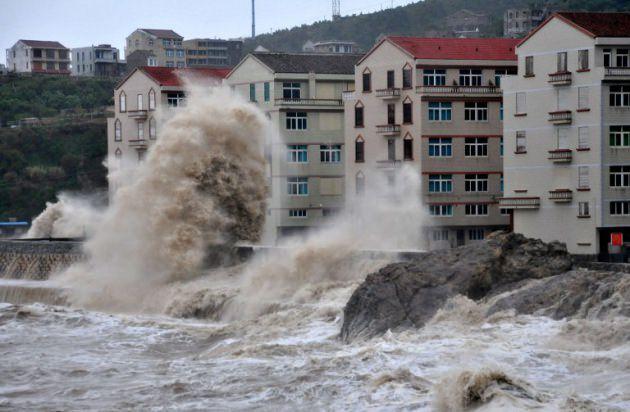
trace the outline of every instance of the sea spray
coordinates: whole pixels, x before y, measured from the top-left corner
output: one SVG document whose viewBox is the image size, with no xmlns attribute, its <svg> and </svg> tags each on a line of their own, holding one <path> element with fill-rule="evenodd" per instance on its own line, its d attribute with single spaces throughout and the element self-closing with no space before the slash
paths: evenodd
<svg viewBox="0 0 630 412">
<path fill-rule="evenodd" d="M 75 238 L 88 236 L 92 234 L 95 226 L 101 219 L 104 209 L 102 200 L 100 195 L 82 196 L 65 193 L 59 194 L 55 203 L 49 202 L 46 203 L 46 209 L 38 216 L 33 220 L 30 230 L 22 237 L 27 238 L 43 238 L 54 237 Z"/>
<path fill-rule="evenodd" d="M 78 306 L 120 311 L 161 310 L 163 303 L 157 295 L 162 286 L 176 280 L 185 280 L 199 274 L 207 247 L 214 243 L 232 243 L 239 240 L 254 241 L 259 239 L 264 222 L 266 191 L 264 172 L 263 144 L 268 130 L 268 121 L 258 109 L 223 88 L 190 89 L 186 107 L 178 109 L 174 115 L 161 126 L 159 138 L 133 173 L 133 179 L 117 182 L 118 188 L 112 197 L 110 206 L 104 213 L 84 247 L 88 257 L 86 262 L 73 265 L 57 279 L 71 288 L 70 301 Z"/>
</svg>

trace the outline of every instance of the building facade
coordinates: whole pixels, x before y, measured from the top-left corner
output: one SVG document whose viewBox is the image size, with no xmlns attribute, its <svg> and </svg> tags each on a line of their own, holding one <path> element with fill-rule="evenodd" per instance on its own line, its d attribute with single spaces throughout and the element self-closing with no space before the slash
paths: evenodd
<svg viewBox="0 0 630 412">
<path fill-rule="evenodd" d="M 204 79 L 215 80 L 219 84 L 229 71 L 225 69 L 181 69 L 161 67 L 142 67 L 136 69 L 119 82 L 114 91 L 114 115 L 108 118 L 107 136 L 108 146 L 108 158 L 116 163 L 111 167 L 132 167 L 143 159 L 149 147 L 158 139 L 160 125 L 166 118 L 171 111 L 184 104 L 186 96 L 180 76 L 198 80 Z M 116 181 L 110 181 L 110 195 L 116 191 Z"/>
<path fill-rule="evenodd" d="M 503 19 L 504 23 L 504 36 L 513 38 L 522 37 L 526 35 L 544 21 L 549 15 L 549 11 L 546 9 L 537 9 L 509 9 L 505 11 Z"/>
<path fill-rule="evenodd" d="M 462 9 L 446 17 L 446 25 L 449 31 L 453 36 L 458 37 L 473 38 L 480 37 L 488 26 L 490 22 L 489 17 L 485 14 L 472 12 L 471 10 Z"/>
<path fill-rule="evenodd" d="M 183 42 L 186 55 L 186 67 L 234 67 L 241 59 L 243 42 L 239 40 L 203 39 L 190 39 Z"/>
<path fill-rule="evenodd" d="M 500 87 L 503 76 L 516 72 L 515 39 L 474 39 L 385 37 L 357 65 L 355 71 L 356 91 L 345 96 L 346 162 L 346 199 L 349 207 L 361 200 L 368 191 L 380 190 L 374 183 L 385 179 L 393 182 L 404 164 L 410 165 L 422 175 L 422 198 L 431 216 L 424 234 L 425 245 L 432 249 L 457 246 L 482 239 L 492 231 L 508 227 L 509 217 L 499 209 L 498 200 L 502 192 L 502 96 Z"/>
<path fill-rule="evenodd" d="M 96 46 L 92 46 L 72 49 L 72 73 L 74 76 L 99 77 L 116 77 L 122 75 L 125 70 L 125 63 L 120 61 L 120 55 L 118 49 L 108 44 L 103 44 Z"/>
<path fill-rule="evenodd" d="M 11 48 L 6 50 L 7 69 L 9 72 L 24 73 L 36 73 L 70 75 L 70 51 L 60 43 L 55 41 L 25 40 L 18 40 Z"/>
<path fill-rule="evenodd" d="M 168 29 L 137 29 L 126 38 L 125 56 L 127 60 L 130 55 L 136 51 L 140 50 L 145 51 L 150 59 L 145 63 L 139 66 L 156 66 L 184 68 L 186 65 L 186 57 L 183 45 L 183 37 L 172 30 Z M 128 70 L 131 71 L 138 66 L 131 66 L 128 60 Z"/>
<path fill-rule="evenodd" d="M 517 49 L 519 74 L 505 80 L 505 173 L 506 183 L 505 198 L 501 200 L 502 207 L 514 209 L 514 231 L 547 241 L 558 240 L 564 242 L 571 253 L 587 255 L 607 254 L 612 233 L 623 233 L 625 241 L 630 237 L 630 13 L 563 13 L 555 13 L 520 43 Z"/>
<path fill-rule="evenodd" d="M 333 40 L 325 41 L 313 42 L 309 40 L 304 44 L 302 48 L 304 52 L 327 53 L 346 53 L 355 54 L 359 52 L 359 48 L 355 42 L 347 41 L 339 41 Z"/>
<path fill-rule="evenodd" d="M 298 54 L 254 52 L 245 57 L 229 74 L 226 81 L 233 89 L 261 108 L 270 119 L 274 136 L 267 144 L 268 173 L 271 189 L 264 239 L 264 243 L 274 243 L 281 237 L 304 232 L 310 228 L 325 225 L 327 218 L 334 215 L 344 207 L 344 108 L 342 102 L 342 92 L 354 89 L 354 65 L 361 56 L 350 54 Z"/>
</svg>

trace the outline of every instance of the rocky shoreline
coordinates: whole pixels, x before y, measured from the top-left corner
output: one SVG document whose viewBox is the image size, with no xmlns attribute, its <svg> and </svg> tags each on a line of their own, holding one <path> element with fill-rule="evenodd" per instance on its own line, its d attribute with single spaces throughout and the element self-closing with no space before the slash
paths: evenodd
<svg viewBox="0 0 630 412">
<path fill-rule="evenodd" d="M 430 252 L 425 257 L 409 262 L 393 263 L 372 274 L 355 290 L 344 309 L 344 321 L 339 335 L 345 342 L 377 336 L 387 331 L 424 326 L 449 299 L 459 295 L 488 305 L 487 316 L 510 309 L 519 314 L 534 314 L 548 316 L 555 319 L 570 318 L 590 318 L 599 319 L 615 316 L 630 316 L 630 274 L 614 271 L 577 268 L 563 244 L 557 242 L 545 243 L 539 240 L 529 239 L 519 234 L 498 232 L 482 242 L 454 249 Z"/>
</svg>

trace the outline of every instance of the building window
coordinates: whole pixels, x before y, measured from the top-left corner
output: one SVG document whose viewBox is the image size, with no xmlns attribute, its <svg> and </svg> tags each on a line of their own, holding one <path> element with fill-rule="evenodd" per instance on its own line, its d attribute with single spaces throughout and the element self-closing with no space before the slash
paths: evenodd
<svg viewBox="0 0 630 412">
<path fill-rule="evenodd" d="M 525 76 L 534 76 L 534 57 L 532 56 L 526 56 L 525 59 Z"/>
<path fill-rule="evenodd" d="M 446 84 L 446 69 L 423 69 L 423 86 L 442 86 Z"/>
<path fill-rule="evenodd" d="M 265 102 L 269 102 L 270 100 L 270 84 L 269 82 L 265 82 L 264 85 L 264 100 Z"/>
<path fill-rule="evenodd" d="M 589 180 L 589 170 L 588 166 L 578 166 L 578 188 L 581 189 L 589 189 L 590 185 Z"/>
<path fill-rule="evenodd" d="M 126 112 L 126 94 L 123 92 L 121 92 L 119 96 L 119 106 L 120 112 Z"/>
<path fill-rule="evenodd" d="M 363 106 L 359 101 L 355 107 L 355 127 L 364 127 L 364 110 Z"/>
<path fill-rule="evenodd" d="M 610 87 L 610 106 L 617 107 L 630 107 L 630 86 L 620 85 L 614 85 Z"/>
<path fill-rule="evenodd" d="M 365 144 L 363 139 L 360 135 L 355 141 L 355 163 L 363 163 L 364 161 L 364 144 Z"/>
<path fill-rule="evenodd" d="M 481 86 L 482 82 L 482 69 L 460 69 L 459 74 L 459 84 L 462 86 Z"/>
<path fill-rule="evenodd" d="M 615 216 L 626 216 L 630 215 L 630 201 L 611 201 L 609 205 L 609 207 L 610 215 Z"/>
<path fill-rule="evenodd" d="M 290 163 L 308 163 L 308 152 L 307 145 L 287 145 L 287 161 Z"/>
<path fill-rule="evenodd" d="M 387 107 L 387 124 L 392 125 L 394 125 L 396 116 L 395 117 L 396 109 L 395 111 L 396 105 L 394 104 L 388 104 Z"/>
<path fill-rule="evenodd" d="M 149 110 L 155 110 L 156 105 L 155 92 L 153 89 L 151 89 L 148 94 L 148 98 Z"/>
<path fill-rule="evenodd" d="M 367 71 L 364 71 L 362 75 L 362 91 L 365 92 L 370 92 L 371 90 L 371 72 Z"/>
<path fill-rule="evenodd" d="M 453 189 L 452 178 L 452 174 L 433 174 L 428 177 L 429 184 L 428 189 L 429 193 L 450 193 Z"/>
<path fill-rule="evenodd" d="M 630 67 L 629 49 L 617 49 L 616 52 L 616 67 L 624 67 L 622 68 Z"/>
<path fill-rule="evenodd" d="M 500 139 L 499 151 L 500 157 L 503 157 L 504 155 L 504 139 L 502 136 Z"/>
<path fill-rule="evenodd" d="M 116 119 L 114 125 L 115 123 L 115 133 L 114 140 L 119 142 L 122 141 L 122 132 L 121 121 L 118 119 Z"/>
<path fill-rule="evenodd" d="M 286 130 L 307 130 L 307 112 L 286 112 Z"/>
<path fill-rule="evenodd" d="M 412 102 L 410 101 L 406 101 L 404 102 L 403 103 L 403 123 L 405 124 L 409 124 L 413 123 L 412 114 L 413 110 L 412 107 Z"/>
<path fill-rule="evenodd" d="M 137 94 L 137 110 L 144 110 L 143 105 L 143 95 L 141 94 Z"/>
<path fill-rule="evenodd" d="M 469 241 L 476 241 L 483 240 L 485 237 L 484 229 L 482 228 L 475 228 L 473 229 L 469 229 L 468 232 L 469 236 L 468 237 Z"/>
<path fill-rule="evenodd" d="M 567 72 L 567 52 L 558 52 L 557 55 L 557 72 Z"/>
<path fill-rule="evenodd" d="M 589 52 L 588 48 L 583 50 L 579 50 L 578 53 L 578 70 L 583 71 L 585 71 L 589 69 Z"/>
<path fill-rule="evenodd" d="M 301 94 L 300 83 L 298 82 L 284 82 L 283 85 L 283 98 L 286 99 L 300 99 Z"/>
<path fill-rule="evenodd" d="M 500 208 L 500 215 L 505 216 L 509 216 L 510 214 L 510 209 L 502 208 Z"/>
<path fill-rule="evenodd" d="M 449 232 L 448 229 L 437 229 L 432 231 L 432 241 L 436 242 L 447 241 L 448 241 L 449 235 L 448 237 Z"/>
<path fill-rule="evenodd" d="M 177 57 L 182 58 L 184 58 L 185 57 L 184 50 L 177 50 L 176 53 Z"/>
<path fill-rule="evenodd" d="M 465 157 L 486 157 L 488 154 L 488 138 L 483 138 L 480 137 L 476 138 L 465 138 Z"/>
<path fill-rule="evenodd" d="M 149 136 L 151 140 L 155 140 L 157 135 L 156 134 L 156 121 L 152 116 L 149 121 Z"/>
<path fill-rule="evenodd" d="M 610 126 L 609 136 L 610 148 L 626 148 L 630 147 L 630 125 L 625 125 L 621 126 Z"/>
<path fill-rule="evenodd" d="M 488 174 L 465 174 L 465 192 L 488 192 Z"/>
<path fill-rule="evenodd" d="M 625 188 L 630 187 L 630 166 L 609 166 L 609 181 L 610 187 L 617 188 Z"/>
<path fill-rule="evenodd" d="M 569 129 L 566 127 L 560 127 L 558 128 L 557 129 L 557 148 L 561 150 L 566 150 L 569 146 L 569 141 L 568 143 L 569 138 L 568 133 L 569 135 Z"/>
<path fill-rule="evenodd" d="M 429 157 L 452 157 L 452 138 L 429 138 Z"/>
<path fill-rule="evenodd" d="M 406 136 L 403 141 L 403 159 L 406 160 L 413 160 L 413 140 L 411 136 Z"/>
<path fill-rule="evenodd" d="M 609 67 L 611 66 L 612 56 L 612 50 L 610 49 L 603 49 L 604 67 Z"/>
<path fill-rule="evenodd" d="M 356 174 L 355 179 L 355 190 L 357 195 L 361 195 L 365 193 L 365 178 L 364 174 L 360 171 Z"/>
<path fill-rule="evenodd" d="M 137 127 L 137 139 L 140 140 L 144 140 L 144 122 L 138 122 Z"/>
<path fill-rule="evenodd" d="M 387 89 L 393 89 L 395 86 L 395 72 L 394 70 L 390 70 L 388 71 L 387 72 Z"/>
<path fill-rule="evenodd" d="M 590 216 L 589 203 L 590 202 L 578 202 L 578 216 L 581 217 L 588 217 Z"/>
<path fill-rule="evenodd" d="M 429 121 L 450 121 L 452 117 L 452 102 L 428 102 L 428 113 Z"/>
<path fill-rule="evenodd" d="M 495 70 L 494 83 L 496 87 L 500 87 L 501 85 L 501 78 L 509 74 L 513 74 L 509 69 L 505 68 L 503 69 L 497 69 Z"/>
<path fill-rule="evenodd" d="M 402 70 L 402 87 L 406 89 L 412 88 L 412 69 L 409 67 L 404 67 Z"/>
<path fill-rule="evenodd" d="M 518 92 L 515 94 L 516 98 L 516 114 L 526 114 L 527 112 L 526 97 L 526 93 L 524 92 Z"/>
<path fill-rule="evenodd" d="M 341 145 L 320 145 L 320 163 L 341 163 Z"/>
<path fill-rule="evenodd" d="M 500 192 L 503 193 L 504 191 L 504 178 L 503 173 L 501 173 L 500 178 Z"/>
<path fill-rule="evenodd" d="M 516 134 L 516 148 L 515 152 L 518 153 L 526 153 L 526 132 L 524 131 L 517 131 Z"/>
<path fill-rule="evenodd" d="M 488 214 L 488 204 L 466 204 L 465 207 L 465 215 L 470 216 L 487 216 Z"/>
<path fill-rule="evenodd" d="M 171 92 L 167 93 L 167 103 L 168 107 L 172 107 L 171 108 L 184 106 L 185 102 L 185 96 L 184 92 Z"/>
<path fill-rule="evenodd" d="M 165 51 L 166 53 L 166 57 L 174 57 L 175 55 L 174 50 L 172 49 L 167 49 Z"/>
<path fill-rule="evenodd" d="M 151 67 L 157 67 L 157 58 L 153 57 L 148 57 L 147 61 L 147 65 Z"/>
<path fill-rule="evenodd" d="M 249 98 L 250 102 L 256 102 L 256 87 L 254 83 L 251 83 L 249 86 Z"/>
<path fill-rule="evenodd" d="M 578 149 L 584 150 L 590 148 L 590 144 L 589 127 L 587 126 L 582 126 L 578 128 Z"/>
<path fill-rule="evenodd" d="M 308 196 L 308 177 L 287 177 L 287 194 L 291 196 Z"/>
<path fill-rule="evenodd" d="M 442 204 L 438 205 L 430 205 L 429 208 L 429 214 L 432 216 L 440 216 L 442 217 L 453 216 L 453 205 L 449 204 Z"/>
<path fill-rule="evenodd" d="M 179 61 L 176 63 L 177 67 L 178 68 L 185 68 L 185 62 L 181 61 Z"/>
<path fill-rule="evenodd" d="M 589 107 L 589 87 L 578 87 L 578 109 L 588 109 Z"/>
<path fill-rule="evenodd" d="M 122 150 L 121 152 L 120 148 L 117 148 L 115 152 L 115 157 L 119 162 L 122 157 Z"/>
<path fill-rule="evenodd" d="M 503 102 L 500 103 L 499 112 L 499 117 L 500 121 L 503 121 L 504 119 L 504 109 Z"/>
<path fill-rule="evenodd" d="M 488 109 L 487 102 L 465 102 L 465 121 L 488 121 Z"/>
<path fill-rule="evenodd" d="M 289 212 L 289 217 L 292 218 L 307 218 L 307 209 L 290 209 Z"/>
<path fill-rule="evenodd" d="M 166 61 L 166 67 L 172 68 L 176 66 L 175 65 L 174 61 Z"/>
</svg>

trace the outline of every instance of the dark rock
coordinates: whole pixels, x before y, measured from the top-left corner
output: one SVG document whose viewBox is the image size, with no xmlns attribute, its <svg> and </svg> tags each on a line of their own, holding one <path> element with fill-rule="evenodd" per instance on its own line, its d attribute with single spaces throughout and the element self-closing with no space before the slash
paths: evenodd
<svg viewBox="0 0 630 412">
<path fill-rule="evenodd" d="M 572 261 L 564 245 L 556 242 L 546 243 L 539 240 L 528 239 L 518 234 L 500 232 L 492 235 L 485 241 L 454 249 L 431 252 L 422 258 L 411 262 L 390 264 L 379 271 L 368 276 L 351 297 L 344 310 L 344 321 L 341 331 L 341 338 L 346 341 L 374 336 L 390 329 L 408 326 L 422 327 L 448 299 L 458 293 L 477 300 L 505 285 L 529 279 L 539 279 L 560 274 L 571 269 Z"/>
</svg>

